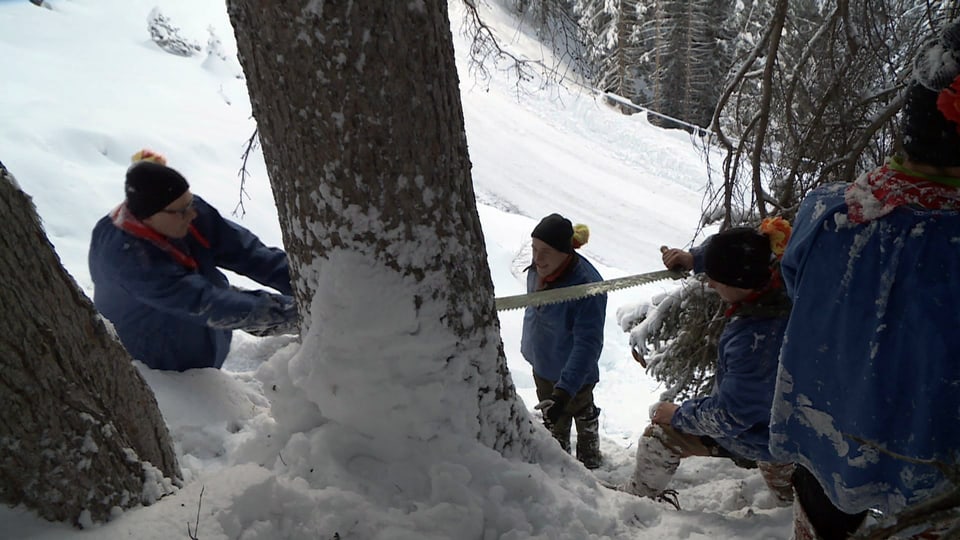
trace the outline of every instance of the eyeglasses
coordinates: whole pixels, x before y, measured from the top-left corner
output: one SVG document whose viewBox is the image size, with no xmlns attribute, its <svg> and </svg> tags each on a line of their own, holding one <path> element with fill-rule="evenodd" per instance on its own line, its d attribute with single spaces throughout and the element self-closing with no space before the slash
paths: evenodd
<svg viewBox="0 0 960 540">
<path fill-rule="evenodd" d="M 182 218 L 186 218 L 189 213 L 194 210 L 194 201 L 192 197 L 188 204 L 184 207 L 180 209 L 164 209 L 160 211 L 164 213 L 174 215 L 178 215 Z"/>
</svg>

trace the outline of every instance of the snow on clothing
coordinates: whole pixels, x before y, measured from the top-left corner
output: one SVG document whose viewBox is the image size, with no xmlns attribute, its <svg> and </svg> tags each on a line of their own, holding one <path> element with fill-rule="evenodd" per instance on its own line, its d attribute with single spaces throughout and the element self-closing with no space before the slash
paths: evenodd
<svg viewBox="0 0 960 540">
<path fill-rule="evenodd" d="M 712 439 L 683 433 L 668 425 L 650 424 L 639 439 L 637 447 L 634 472 L 631 478 L 621 489 L 627 492 L 644 497 L 656 497 L 662 494 L 669 484 L 677 470 L 682 459 L 693 456 L 732 458 L 737 461 L 738 457 L 731 454 Z M 787 503 L 793 499 L 792 476 L 795 468 L 792 463 L 781 464 L 759 461 L 757 465 L 767 486 L 781 503 Z"/>
<path fill-rule="evenodd" d="M 897 158 L 893 158 L 882 167 L 861 176 L 845 190 L 844 199 L 847 204 L 849 221 L 860 224 L 880 218 L 901 206 L 914 205 L 929 209 L 960 209 L 960 180 L 926 175 L 917 175 L 906 169 Z"/>
<path fill-rule="evenodd" d="M 733 454 L 750 460 L 773 461 L 768 449 L 770 407 L 773 397 L 779 354 L 790 306 L 781 289 L 774 288 L 753 302 L 735 311 L 721 333 L 718 344 L 718 357 L 714 387 L 710 395 L 685 401 L 675 413 L 671 423 L 672 427 L 684 433 L 709 437 Z M 704 243 L 692 250 L 695 274 L 703 271 Z"/>
<path fill-rule="evenodd" d="M 216 267 L 224 267 L 288 295 L 292 293 L 286 254 L 280 249 L 266 247 L 248 230 L 221 217 L 219 213 L 199 197 L 193 196 L 197 215 L 187 236 L 182 239 L 170 239 L 153 232 L 160 238 L 146 239 L 138 228 L 145 226 L 127 213 L 123 205 L 97 223 L 93 231 L 88 263 L 95 286 L 94 302 L 98 310 L 112 322 L 122 342 L 132 356 L 154 369 L 175 370 L 221 366 L 229 350 L 233 328 L 264 328 L 281 323 L 293 304 L 293 298 L 260 291 L 241 291 L 230 288 L 227 278 Z"/>
<path fill-rule="evenodd" d="M 790 243 L 782 262 L 783 276 L 794 306 L 783 349 L 771 424 L 771 450 L 778 459 L 798 461 L 815 475 L 834 504 L 844 512 L 855 513 L 872 507 L 891 513 L 951 486 L 934 467 L 901 461 L 851 437 L 870 441 L 891 452 L 918 459 L 955 463 L 960 441 L 960 362 L 955 358 L 960 347 L 960 279 L 960 211 L 932 210 L 911 203 L 924 201 L 904 196 L 899 204 L 890 196 L 912 191 L 908 184 L 880 191 L 864 187 L 890 184 L 890 167 L 884 167 L 859 178 L 855 186 L 837 185 L 815 189 L 801 204 Z M 854 223 L 848 213 L 848 201 L 864 210 L 863 223 Z M 900 181 L 919 184 L 921 180 L 901 173 Z M 942 199 L 935 206 L 951 208 L 950 199 Z"/>
<path fill-rule="evenodd" d="M 555 382 L 555 386 L 573 396 L 586 384 L 597 383 L 599 379 L 598 361 L 603 345 L 603 335 L 607 298 L 605 294 L 567 302 L 537 307 L 529 307 L 525 310 L 521 343 L 521 351 L 524 357 L 533 367 L 534 373 L 544 379 Z M 556 280 L 548 284 L 547 288 L 557 288 L 602 281 L 600 274 L 584 257 L 574 253 L 572 262 L 565 272 Z M 527 276 L 528 293 L 537 290 L 538 275 L 532 267 Z"/>
</svg>

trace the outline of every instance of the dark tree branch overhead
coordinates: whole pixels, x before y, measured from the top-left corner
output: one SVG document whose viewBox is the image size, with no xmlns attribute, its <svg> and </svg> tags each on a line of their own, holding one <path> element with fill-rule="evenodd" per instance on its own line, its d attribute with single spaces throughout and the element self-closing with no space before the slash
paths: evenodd
<svg viewBox="0 0 960 540">
<path fill-rule="evenodd" d="M 752 25 L 765 31 L 762 38 L 736 64 L 714 113 L 711 126 L 725 150 L 724 175 L 725 193 L 753 192 L 752 200 L 739 212 L 724 200 L 724 227 L 733 221 L 733 214 L 752 213 L 755 222 L 771 211 L 789 218 L 807 192 L 825 182 L 850 181 L 891 154 L 894 143 L 894 117 L 901 104 L 899 93 L 888 90 L 901 87 L 910 68 L 910 57 L 934 25 L 951 17 L 958 8 L 949 2 L 933 2 L 929 13 L 904 0 L 845 0 L 832 4 L 787 3 L 785 14 L 782 1 L 769 11 L 757 5 Z M 767 40 L 773 30 L 781 39 L 775 48 Z M 750 163 L 749 182 L 740 177 L 746 172 L 740 162 Z M 749 139 L 749 155 L 741 151 L 742 139 Z M 760 83 L 747 75 L 761 71 Z"/>
<path fill-rule="evenodd" d="M 767 127 L 769 122 L 773 91 L 773 73 L 777 60 L 781 34 L 787 14 L 788 0 L 778 0 L 771 22 L 771 30 L 766 59 L 762 80 L 761 101 L 753 151 L 751 157 L 753 190 L 756 200 L 758 213 L 761 220 L 767 216 L 766 205 L 767 198 L 764 193 L 761 177 L 763 152 L 767 142 Z"/>
<path fill-rule="evenodd" d="M 540 37 L 544 46 L 552 47 L 553 63 L 549 64 L 542 60 L 515 54 L 502 44 L 503 40 L 483 19 L 476 0 L 463 0 L 465 9 L 463 20 L 464 33 L 470 38 L 469 71 L 476 79 L 487 82 L 491 79 L 491 68 L 513 71 L 516 82 L 515 88 L 519 96 L 530 89 L 541 90 L 549 83 L 563 85 L 575 79 L 568 76 L 570 71 L 582 73 L 590 71 L 579 52 L 582 30 L 566 11 L 558 6 L 549 16 L 541 10 Z M 545 1 L 540 9 L 545 10 L 552 5 Z M 507 67 L 499 67 L 504 59 Z"/>
</svg>

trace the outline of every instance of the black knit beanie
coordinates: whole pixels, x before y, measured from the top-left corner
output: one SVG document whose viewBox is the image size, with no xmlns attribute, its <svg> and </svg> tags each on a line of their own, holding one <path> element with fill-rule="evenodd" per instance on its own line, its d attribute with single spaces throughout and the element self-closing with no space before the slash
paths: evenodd
<svg viewBox="0 0 960 540">
<path fill-rule="evenodd" d="M 572 242 L 574 231 L 571 221 L 558 214 L 554 213 L 544 217 L 534 229 L 531 235 L 532 238 L 536 238 L 546 243 L 558 251 L 565 253 L 573 253 L 573 247 Z"/>
<path fill-rule="evenodd" d="M 180 197 L 189 189 L 189 185 L 185 178 L 175 170 L 166 166 L 147 161 L 141 161 L 134 164 L 127 170 L 125 183 L 126 203 L 127 209 L 138 219 L 142 220 L 150 217 Z"/>
<path fill-rule="evenodd" d="M 960 19 L 946 26 L 940 37 L 927 43 L 915 59 L 913 67 L 913 78 L 908 89 L 902 115 L 901 129 L 905 154 L 911 161 L 936 166 L 960 166 L 960 135 L 957 123 L 947 119 L 936 106 L 940 91 L 950 86 L 960 74 Z"/>
<path fill-rule="evenodd" d="M 746 289 L 758 289 L 766 285 L 771 276 L 772 253 L 769 238 L 753 228 L 740 227 L 726 230 L 711 237 L 706 244 L 704 251 L 704 260 L 705 272 L 709 278 L 726 285 Z"/>
</svg>

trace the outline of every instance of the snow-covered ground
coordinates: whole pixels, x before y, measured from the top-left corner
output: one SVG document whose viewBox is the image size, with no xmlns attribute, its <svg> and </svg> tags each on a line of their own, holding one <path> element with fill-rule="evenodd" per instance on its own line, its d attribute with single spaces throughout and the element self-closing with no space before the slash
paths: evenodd
<svg viewBox="0 0 960 540">
<path fill-rule="evenodd" d="M 429 462 L 435 456 L 457 454 L 448 448 L 373 448 L 344 427 L 320 422 L 315 405 L 289 389 L 293 381 L 285 371 L 297 347 L 289 338 L 259 339 L 237 332 L 225 369 L 172 373 L 143 370 L 170 427 L 187 481 L 182 490 L 150 507 L 131 510 L 110 523 L 83 530 L 41 521 L 22 508 L 0 508 L 0 538 L 185 538 L 200 509 L 201 539 L 342 538 L 657 538 L 767 539 L 789 537 L 790 510 L 775 507 L 758 474 L 723 461 L 697 458 L 683 462 L 673 484 L 680 492 L 683 511 L 604 489 L 585 470 L 563 456 L 549 457 L 541 466 L 508 462 L 479 446 L 458 440 L 459 462 Z M 61 261 L 87 294 L 93 294 L 86 259 L 92 225 L 122 199 L 123 174 L 134 151 L 146 146 L 163 153 L 191 182 L 192 189 L 228 215 L 242 200 L 244 212 L 233 217 L 272 246 L 282 241 L 262 155 L 255 151 L 247 165 L 250 175 L 242 198 L 238 176 L 244 144 L 255 130 L 231 30 L 222 0 L 47 0 L 52 10 L 10 0 L 0 2 L 0 158 L 34 200 Z M 529 262 L 529 233 L 541 216 L 557 211 L 592 228 L 590 242 L 581 250 L 607 278 L 660 269 L 659 245 L 685 246 L 692 242 L 707 176 L 703 157 L 685 132 L 656 129 L 639 115 L 621 116 L 576 86 L 518 90 L 508 71 L 493 69 L 493 79 L 479 82 L 470 76 L 460 2 L 453 1 L 451 9 L 470 155 L 489 264 L 498 297 L 524 292 L 519 270 Z M 634 361 L 614 315 L 619 307 L 641 301 L 670 285 L 656 284 L 610 294 L 598 396 L 605 464 L 595 475 L 608 483 L 623 481 L 631 470 L 635 440 L 645 426 L 648 408 L 662 390 Z M 502 336 L 514 382 L 529 408 L 536 403 L 531 372 L 519 353 L 522 310 L 501 313 Z M 146 20 L 155 6 L 204 50 L 187 59 L 162 52 L 148 37 Z M 484 15 L 516 53 L 539 57 L 544 51 L 500 9 L 486 5 Z M 226 61 L 203 47 L 213 35 L 222 42 Z M 385 315 L 370 313 L 371 324 Z M 252 285 L 234 275 L 236 285 Z"/>
</svg>

